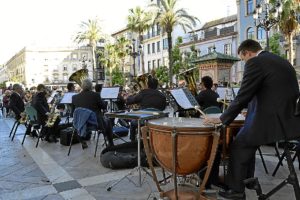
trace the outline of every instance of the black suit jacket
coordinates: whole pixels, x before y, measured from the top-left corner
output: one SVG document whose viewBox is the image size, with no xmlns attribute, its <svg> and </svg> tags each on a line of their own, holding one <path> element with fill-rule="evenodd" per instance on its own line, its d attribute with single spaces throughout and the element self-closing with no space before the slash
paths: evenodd
<svg viewBox="0 0 300 200">
<path fill-rule="evenodd" d="M 136 95 L 128 97 L 127 101 L 126 102 L 128 105 L 133 104 L 139 104 L 142 110 L 143 109 L 150 108 L 154 108 L 160 110 L 164 110 L 166 106 L 166 98 L 160 91 L 152 89 L 145 89 L 143 90 L 142 90 Z"/>
<path fill-rule="evenodd" d="M 49 112 L 50 112 L 49 105 L 48 105 L 46 97 L 44 92 L 39 92 L 35 94 L 32 100 L 32 105 L 37 111 L 37 116 L 39 124 L 40 124 L 44 125 L 47 119 L 47 117 L 46 113 Z"/>
<path fill-rule="evenodd" d="M 9 106 L 12 110 L 15 113 L 16 117 L 17 120 L 21 118 L 20 114 L 24 111 L 24 103 L 22 99 L 19 94 L 18 94 L 15 92 L 13 92 L 10 97 Z"/>
<path fill-rule="evenodd" d="M 215 106 L 219 107 L 219 102 L 218 104 L 217 99 L 219 96 L 218 94 L 210 89 L 208 89 L 201 91 L 196 97 L 196 99 L 198 103 L 201 107 L 201 109 L 204 109 L 211 106 Z"/>
<path fill-rule="evenodd" d="M 98 124 L 101 114 L 101 109 L 105 110 L 107 104 L 101 99 L 100 94 L 92 91 L 83 91 L 78 94 L 73 96 L 72 99 L 72 104 L 76 107 L 74 108 L 80 107 L 92 110 L 93 111 L 96 113 L 98 120 Z"/>
<path fill-rule="evenodd" d="M 237 137 L 242 137 L 247 144 L 252 145 L 258 145 L 270 143 L 285 139 L 292 139 L 300 137 L 300 118 L 294 116 L 296 99 L 299 94 L 299 87 L 297 82 L 295 70 L 288 61 L 278 56 L 268 52 L 261 52 L 259 55 L 247 61 L 245 65 L 245 69 L 241 87 L 236 97 L 227 110 L 222 114 L 220 118 L 223 124 L 229 125 L 241 111 L 245 107 L 249 106 L 242 134 Z"/>
</svg>

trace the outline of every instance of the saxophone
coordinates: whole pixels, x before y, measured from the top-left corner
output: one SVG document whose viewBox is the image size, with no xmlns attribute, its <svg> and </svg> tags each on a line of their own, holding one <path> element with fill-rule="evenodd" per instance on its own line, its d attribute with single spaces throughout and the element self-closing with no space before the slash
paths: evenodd
<svg viewBox="0 0 300 200">
<path fill-rule="evenodd" d="M 60 116 L 60 114 L 59 113 L 55 113 L 55 109 L 57 104 L 58 104 L 58 98 L 56 97 L 54 102 L 51 108 L 50 113 L 48 116 L 47 122 L 46 123 L 46 127 L 53 127 L 55 122 L 56 122 L 56 121 Z"/>
<path fill-rule="evenodd" d="M 20 114 L 21 118 L 19 120 L 20 125 L 21 124 L 25 124 L 27 122 L 27 118 L 28 118 L 25 112 L 23 112 Z"/>
</svg>

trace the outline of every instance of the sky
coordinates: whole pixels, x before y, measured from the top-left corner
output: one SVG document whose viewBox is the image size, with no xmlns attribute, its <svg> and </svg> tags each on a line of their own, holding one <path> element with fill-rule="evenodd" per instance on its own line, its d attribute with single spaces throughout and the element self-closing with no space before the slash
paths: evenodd
<svg viewBox="0 0 300 200">
<path fill-rule="evenodd" d="M 80 30 L 79 26 L 81 22 L 96 18 L 100 20 L 103 33 L 110 34 L 126 27 L 126 18 L 128 14 L 128 10 L 137 6 L 145 7 L 149 1 L 145 0 L 65 0 L 8 0 L 0 2 L 0 7 L 0 65 L 6 62 L 19 51 L 26 46 L 57 47 L 70 46 L 74 45 L 73 39 L 76 34 Z M 236 14 L 236 0 L 179 0 L 178 8 L 184 8 L 192 15 L 196 16 L 202 24 L 208 21 L 224 17 L 232 14 Z"/>
</svg>

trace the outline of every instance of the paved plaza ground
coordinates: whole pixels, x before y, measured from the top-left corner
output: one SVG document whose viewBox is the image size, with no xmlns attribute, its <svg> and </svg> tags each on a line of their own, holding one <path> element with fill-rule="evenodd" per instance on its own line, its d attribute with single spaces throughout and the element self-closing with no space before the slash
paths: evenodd
<svg viewBox="0 0 300 200">
<path fill-rule="evenodd" d="M 36 138 L 27 137 L 23 146 L 20 144 L 26 127 L 20 127 L 17 132 L 17 136 L 13 142 L 9 137 L 9 132 L 13 124 L 14 120 L 10 118 L 0 118 L 0 200 L 7 200 L 14 199 L 47 200 L 74 199 L 83 200 L 87 199 L 112 200 L 145 200 L 158 198 L 158 193 L 150 176 L 144 176 L 142 187 L 137 187 L 138 173 L 134 173 L 130 180 L 124 179 L 110 191 L 106 191 L 106 187 L 127 174 L 131 170 L 113 170 L 105 168 L 101 165 L 99 158 L 102 146 L 98 151 L 96 159 L 93 152 L 95 143 L 93 139 L 89 143 L 89 148 L 83 150 L 79 144 L 74 145 L 70 156 L 67 156 L 68 147 L 64 146 L 59 143 L 48 143 L 43 140 L 37 148 L 35 148 Z M 269 190 L 279 183 L 287 176 L 288 172 L 285 161 L 283 167 L 281 167 L 275 177 L 266 174 L 262 167 L 262 163 L 258 155 L 257 157 L 256 168 L 256 175 L 259 179 L 265 192 Z M 263 154 L 269 154 L 264 156 L 269 171 L 273 171 L 276 165 L 278 160 L 274 155 L 274 147 L 262 147 Z M 293 189 L 289 184 L 269 199 L 276 200 L 282 199 L 289 200 L 295 199 Z M 247 200 L 257 199 L 254 191 L 246 190 Z M 295 165 L 297 173 L 299 176 L 298 163 L 296 160 Z"/>
</svg>

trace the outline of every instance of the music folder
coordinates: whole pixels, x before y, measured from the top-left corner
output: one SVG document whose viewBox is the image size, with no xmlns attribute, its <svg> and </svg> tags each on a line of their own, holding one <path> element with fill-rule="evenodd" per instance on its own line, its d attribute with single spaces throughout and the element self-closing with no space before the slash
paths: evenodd
<svg viewBox="0 0 300 200">
<path fill-rule="evenodd" d="M 68 92 L 64 94 L 62 100 L 59 102 L 62 104 L 72 104 L 72 97 L 78 93 L 72 92 Z"/>
<path fill-rule="evenodd" d="M 102 88 L 101 93 L 101 95 L 100 93 L 102 99 L 116 99 L 118 98 L 119 90 L 120 92 L 120 87 L 104 87 L 106 88 Z"/>
<path fill-rule="evenodd" d="M 176 101 L 179 106 L 184 109 L 193 109 L 196 107 L 194 106 L 199 106 L 198 102 L 189 90 L 185 88 L 184 89 L 180 88 L 182 89 L 174 89 L 170 91 L 172 95 Z"/>
</svg>

